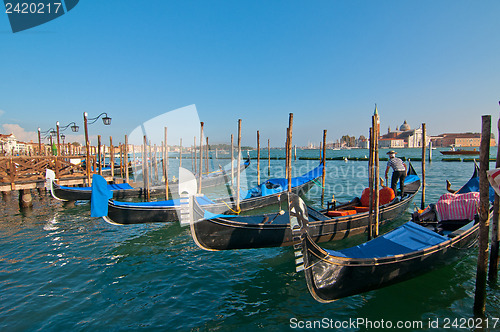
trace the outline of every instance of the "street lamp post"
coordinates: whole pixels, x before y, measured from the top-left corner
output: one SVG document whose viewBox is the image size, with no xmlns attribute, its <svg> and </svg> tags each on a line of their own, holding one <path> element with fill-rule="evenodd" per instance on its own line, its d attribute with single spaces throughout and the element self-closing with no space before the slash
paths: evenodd
<svg viewBox="0 0 500 332">
<path fill-rule="evenodd" d="M 71 126 L 71 130 L 74 132 L 78 132 L 79 130 L 79 126 L 74 122 L 72 122 L 65 126 L 61 128 L 59 126 L 59 122 L 56 123 L 57 128 L 58 144 L 58 150 L 59 154 L 63 154 L 61 152 L 59 140 L 59 138 L 60 136 L 63 141 L 63 149 L 64 147 L 64 141 L 65 135 L 58 133 L 62 132 Z"/>
<path fill-rule="evenodd" d="M 89 113 L 85 112 L 83 113 L 84 117 L 85 141 L 86 145 L 86 166 L 87 180 L 89 185 L 90 183 L 90 149 L 88 135 L 88 125 L 91 124 L 95 123 L 100 117 L 104 115 L 102 119 L 104 125 L 110 125 L 111 123 L 111 118 L 104 112 L 100 114 L 96 117 L 88 119 L 88 114 Z"/>
<path fill-rule="evenodd" d="M 65 136 L 64 134 L 60 134 L 60 138 L 62 139 L 62 147 L 63 147 L 62 149 L 64 152 L 65 153 L 61 152 L 61 155 L 65 154 L 66 150 L 65 152 Z"/>
<path fill-rule="evenodd" d="M 87 116 L 88 116 L 87 112 L 84 112 L 84 126 L 85 134 L 86 154 L 86 166 L 87 182 L 89 186 L 90 184 L 90 154 L 89 149 L 88 130 L 88 125 Z"/>
<path fill-rule="evenodd" d="M 40 151 L 41 149 L 41 142 L 43 138 L 44 139 L 49 138 L 49 142 L 52 149 L 53 140 L 51 138 L 57 135 L 57 132 L 52 128 L 48 129 L 50 130 L 44 131 L 42 132 L 40 128 L 38 128 L 39 149 Z M 42 134 L 44 136 L 42 139 Z M 45 156 L 45 152 L 44 150 L 44 154 Z M 58 130 L 59 132 L 59 127 Z"/>
</svg>

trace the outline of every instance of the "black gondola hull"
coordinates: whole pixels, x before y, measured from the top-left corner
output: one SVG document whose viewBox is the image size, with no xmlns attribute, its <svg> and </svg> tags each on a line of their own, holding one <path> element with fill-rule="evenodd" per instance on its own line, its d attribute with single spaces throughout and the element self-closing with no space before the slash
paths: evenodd
<svg viewBox="0 0 500 332">
<path fill-rule="evenodd" d="M 53 195 L 58 199 L 67 201 L 86 200 L 91 200 L 91 189 L 86 190 L 78 189 L 73 189 L 70 187 L 66 187 L 62 188 L 55 183 L 52 183 L 53 188 L 52 189 Z M 202 179 L 202 188 L 206 188 L 223 185 L 231 181 L 231 177 L 224 171 L 222 171 L 213 176 L 207 176 Z M 135 189 L 113 190 L 113 199 L 140 197 L 145 197 L 145 188 L 133 188 Z M 166 193 L 165 192 L 165 188 L 155 186 L 149 190 L 151 195 Z M 177 192 L 178 182 L 169 183 L 169 192 Z M 244 164 L 240 165 L 240 171 L 242 171 L 250 165 L 250 160 L 248 159 Z"/>
<path fill-rule="evenodd" d="M 87 200 L 91 200 L 91 190 L 83 190 L 67 188 L 62 188 L 56 184 L 53 184 L 53 194 L 57 199 L 68 201 Z M 113 198 L 139 197 L 143 196 L 144 192 L 142 188 L 135 189 L 115 190 L 113 191 Z"/>
<path fill-rule="evenodd" d="M 310 292 L 315 299 L 321 302 L 330 302 L 338 299 L 387 286 L 413 278 L 460 259 L 470 251 L 464 249 L 470 248 L 477 241 L 478 225 L 476 225 L 464 234 L 444 243 L 419 252 L 379 259 L 363 259 L 348 261 L 329 256 L 322 250 L 313 244 L 311 239 L 307 237 L 303 240 L 302 245 L 308 253 L 304 256 L 305 274 L 308 287 Z"/>
<path fill-rule="evenodd" d="M 262 223 L 252 224 L 233 221 L 228 218 L 201 219 L 191 225 L 193 238 L 203 248 L 209 250 L 222 250 L 285 246 L 289 246 L 293 244 L 291 228 L 288 223 L 277 223 L 283 219 L 288 219 L 288 215 L 279 216 L 273 223 L 266 222 L 265 216 Z M 367 212 L 348 216 L 310 222 L 309 228 L 311 236 L 316 242 L 323 242 L 343 239 L 367 232 L 369 225 L 369 215 Z M 380 225 L 390 222 L 404 213 L 410 205 L 415 195 L 415 192 L 399 202 L 380 208 Z M 275 215 L 271 214 L 267 218 L 271 221 Z"/>
</svg>

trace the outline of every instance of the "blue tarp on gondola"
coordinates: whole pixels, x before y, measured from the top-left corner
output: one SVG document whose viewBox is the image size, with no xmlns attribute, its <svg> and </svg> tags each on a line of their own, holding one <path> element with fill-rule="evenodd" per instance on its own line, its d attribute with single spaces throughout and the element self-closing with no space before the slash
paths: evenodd
<svg viewBox="0 0 500 332">
<path fill-rule="evenodd" d="M 92 177 L 92 183 L 91 206 L 91 217 L 102 217 L 108 215 L 108 200 L 112 198 L 113 196 L 112 192 L 107 189 L 107 181 L 101 176 L 95 173 Z"/>
<path fill-rule="evenodd" d="M 336 251 L 330 250 L 326 250 L 331 256 L 354 258 L 377 258 L 390 256 L 404 254 L 424 249 L 449 240 L 449 238 L 445 237 L 417 224 L 412 222 L 409 222 L 384 235 L 357 246 Z"/>
<path fill-rule="evenodd" d="M 405 184 L 409 184 L 417 181 L 421 179 L 417 176 L 419 175 L 410 174 L 412 175 L 407 175 L 404 182 Z"/>
<path fill-rule="evenodd" d="M 241 191 L 240 195 L 243 199 L 247 199 L 253 197 L 267 196 L 270 195 L 286 191 L 288 187 L 288 180 L 285 178 L 272 178 L 257 186 L 247 191 Z M 292 178 L 291 181 L 291 187 L 294 188 L 304 184 L 321 176 L 323 171 L 323 165 L 322 163 L 312 170 L 306 173 L 301 176 Z"/>
<path fill-rule="evenodd" d="M 479 178 L 478 176 L 474 176 L 459 190 L 456 192 L 459 194 L 464 193 L 475 192 L 479 192 Z M 493 202 L 495 197 L 495 192 L 491 185 L 489 187 L 489 198 L 490 202 Z"/>
</svg>

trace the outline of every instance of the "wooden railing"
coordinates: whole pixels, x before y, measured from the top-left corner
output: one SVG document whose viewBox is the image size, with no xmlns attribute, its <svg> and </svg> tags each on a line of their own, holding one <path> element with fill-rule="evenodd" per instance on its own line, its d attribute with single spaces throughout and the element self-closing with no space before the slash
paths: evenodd
<svg viewBox="0 0 500 332">
<path fill-rule="evenodd" d="M 56 174 L 56 178 L 60 180 L 69 179 L 82 179 L 86 177 L 86 169 L 79 165 L 72 164 L 69 159 L 82 159 L 82 156 L 36 156 L 32 157 L 26 156 L 19 156 L 17 157 L 0 157 L 0 185 L 1 189 L 5 190 L 5 186 L 10 185 L 11 190 L 19 189 L 23 185 L 31 183 L 43 182 L 45 178 L 46 169 L 52 169 Z"/>
</svg>

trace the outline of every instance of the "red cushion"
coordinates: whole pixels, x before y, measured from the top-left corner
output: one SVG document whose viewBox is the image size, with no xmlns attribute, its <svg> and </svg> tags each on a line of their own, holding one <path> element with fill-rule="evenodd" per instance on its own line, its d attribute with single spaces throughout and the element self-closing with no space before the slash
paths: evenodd
<svg viewBox="0 0 500 332">
<path fill-rule="evenodd" d="M 328 216 L 333 217 L 345 216 L 349 215 L 356 214 L 356 210 L 337 210 L 335 211 L 329 211 L 325 214 Z"/>
<path fill-rule="evenodd" d="M 379 205 L 383 205 L 388 203 L 390 202 L 395 198 L 395 194 L 391 187 L 385 187 L 379 190 Z M 366 207 L 370 206 L 369 205 L 369 194 L 370 192 L 369 188 L 365 188 L 362 193 L 360 200 L 361 202 L 361 206 Z"/>
<path fill-rule="evenodd" d="M 382 205 L 390 203 L 395 197 L 395 194 L 391 187 L 383 187 L 379 192 L 379 205 Z"/>
<path fill-rule="evenodd" d="M 355 207 L 354 207 L 357 213 L 367 212 L 369 211 L 369 207 L 361 206 L 357 206 Z"/>
</svg>

